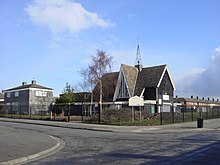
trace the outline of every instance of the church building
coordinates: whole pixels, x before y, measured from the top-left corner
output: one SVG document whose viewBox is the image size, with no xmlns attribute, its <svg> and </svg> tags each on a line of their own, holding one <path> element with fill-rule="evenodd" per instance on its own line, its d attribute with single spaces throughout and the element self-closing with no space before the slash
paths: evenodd
<svg viewBox="0 0 220 165">
<path fill-rule="evenodd" d="M 170 73 L 166 64 L 162 65 L 147 67 L 143 67 L 141 61 L 140 49 L 138 44 L 137 49 L 136 66 L 130 66 L 125 64 L 121 64 L 120 71 L 118 72 L 113 72 L 104 74 L 102 78 L 103 90 L 103 102 L 112 102 L 116 104 L 127 104 L 130 97 L 138 96 L 144 99 L 144 108 L 148 110 L 151 113 L 169 112 L 172 110 L 173 102 L 173 93 L 175 89 L 175 86 Z M 95 101 L 99 100 L 99 90 L 98 84 L 93 91 Z"/>
</svg>

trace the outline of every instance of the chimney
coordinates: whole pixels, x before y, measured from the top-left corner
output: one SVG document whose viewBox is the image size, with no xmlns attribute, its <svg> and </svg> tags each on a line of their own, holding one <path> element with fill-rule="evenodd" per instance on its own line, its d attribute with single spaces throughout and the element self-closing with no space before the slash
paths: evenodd
<svg viewBox="0 0 220 165">
<path fill-rule="evenodd" d="M 27 82 L 22 82 L 22 86 L 27 85 Z"/>
<path fill-rule="evenodd" d="M 32 80 L 32 84 L 36 84 L 36 80 Z"/>
</svg>

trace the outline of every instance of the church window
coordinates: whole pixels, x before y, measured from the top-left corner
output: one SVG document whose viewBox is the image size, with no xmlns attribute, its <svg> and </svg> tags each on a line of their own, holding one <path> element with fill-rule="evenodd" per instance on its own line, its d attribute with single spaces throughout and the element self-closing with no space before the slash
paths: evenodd
<svg viewBox="0 0 220 165">
<path fill-rule="evenodd" d="M 118 93 L 117 98 L 129 98 L 129 95 L 125 80 L 124 75 L 122 74 L 120 82 L 120 85 Z"/>
</svg>

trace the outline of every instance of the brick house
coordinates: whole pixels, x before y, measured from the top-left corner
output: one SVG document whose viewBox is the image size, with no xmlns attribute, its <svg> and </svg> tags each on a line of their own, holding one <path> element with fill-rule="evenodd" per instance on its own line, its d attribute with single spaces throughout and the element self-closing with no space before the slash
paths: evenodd
<svg viewBox="0 0 220 165">
<path fill-rule="evenodd" d="M 0 104 L 3 104 L 4 102 L 4 97 L 3 93 L 0 93 Z"/>
<path fill-rule="evenodd" d="M 47 113 L 49 105 L 51 104 L 53 97 L 53 89 L 51 88 L 45 87 L 37 84 L 35 80 L 31 80 L 33 81 L 29 84 L 25 83 L 27 82 L 22 82 L 22 85 L 14 88 L 6 89 L 8 90 L 3 90 L 4 96 L 4 101 L 6 105 L 10 108 L 13 113 L 17 113 L 18 111 L 22 111 L 22 114 L 36 114 L 43 113 L 41 112 Z"/>
<path fill-rule="evenodd" d="M 209 99 L 209 97 L 206 101 L 204 97 L 203 96 L 200 100 L 198 96 L 195 99 L 192 95 L 191 98 L 177 97 L 173 101 L 181 107 L 181 111 L 188 112 L 207 112 L 211 110 L 212 109 L 219 109 L 220 105 L 220 103 L 218 99 L 215 100 L 213 97 L 213 99 Z"/>
</svg>

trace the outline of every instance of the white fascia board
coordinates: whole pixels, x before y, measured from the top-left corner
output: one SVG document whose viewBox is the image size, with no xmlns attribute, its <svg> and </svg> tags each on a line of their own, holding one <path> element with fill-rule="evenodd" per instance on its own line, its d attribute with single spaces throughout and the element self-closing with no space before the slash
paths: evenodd
<svg viewBox="0 0 220 165">
<path fill-rule="evenodd" d="M 119 83 L 121 78 L 121 74 L 122 66 L 121 66 L 118 78 L 116 88 L 114 94 L 113 101 L 116 101 L 117 96 L 119 89 L 120 83 Z"/>
<path fill-rule="evenodd" d="M 54 91 L 49 89 L 36 88 L 29 88 L 30 90 L 39 91 L 52 92 Z"/>
<path fill-rule="evenodd" d="M 151 104 L 156 105 L 156 100 L 144 100 L 144 104 Z"/>
<path fill-rule="evenodd" d="M 165 67 L 162 74 L 158 83 L 157 87 L 158 89 L 161 83 L 166 70 L 166 67 Z"/>
<path fill-rule="evenodd" d="M 169 103 L 163 102 L 163 105 L 170 105 L 171 107 L 172 103 Z"/>
<path fill-rule="evenodd" d="M 119 105 L 128 104 L 128 101 L 118 101 L 113 103 L 116 105 Z"/>
<path fill-rule="evenodd" d="M 120 86 L 120 81 L 122 77 L 122 73 L 123 74 L 126 86 L 128 91 L 129 97 L 131 97 L 130 90 L 129 92 L 128 86 L 124 72 L 122 65 L 121 66 L 118 78 L 116 89 L 114 94 L 113 101 L 116 101 L 116 99 Z"/>
<path fill-rule="evenodd" d="M 159 87 L 161 83 L 163 78 L 166 71 L 168 72 L 168 75 L 169 77 L 174 90 L 176 90 L 175 86 L 170 73 L 168 68 L 166 64 L 166 67 L 165 67 L 163 72 L 160 78 L 159 82 L 157 86 L 159 89 Z"/>
<path fill-rule="evenodd" d="M 175 103 L 173 104 L 174 106 L 175 107 L 184 105 L 181 103 Z"/>
<path fill-rule="evenodd" d="M 4 93 L 7 93 L 16 92 L 29 90 L 29 88 L 22 88 L 24 89 L 11 90 L 4 91 Z"/>
<path fill-rule="evenodd" d="M 144 97 L 143 96 L 145 89 L 144 87 L 141 93 L 140 97 Z"/>
<path fill-rule="evenodd" d="M 176 88 L 173 81 L 172 77 L 169 70 L 167 66 L 166 65 L 166 69 L 170 78 L 172 86 L 173 86 L 174 90 L 176 90 Z"/>
</svg>

